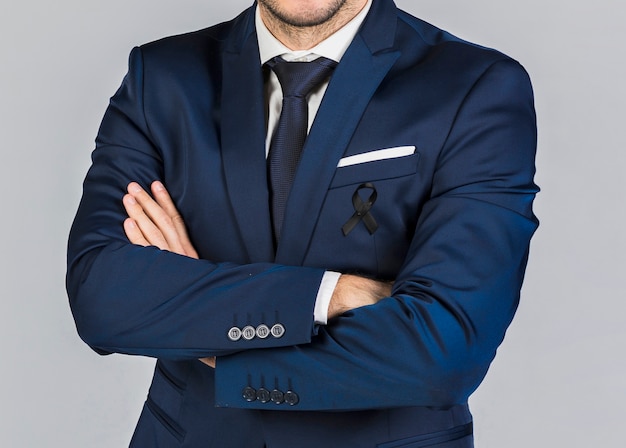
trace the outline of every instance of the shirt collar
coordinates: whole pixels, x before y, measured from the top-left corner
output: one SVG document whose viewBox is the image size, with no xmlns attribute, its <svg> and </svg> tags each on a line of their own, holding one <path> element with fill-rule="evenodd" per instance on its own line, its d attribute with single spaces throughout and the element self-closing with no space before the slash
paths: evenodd
<svg viewBox="0 0 626 448">
<path fill-rule="evenodd" d="M 261 64 L 265 63 L 276 56 L 281 56 L 287 60 L 312 60 L 318 57 L 325 57 L 338 63 L 356 35 L 368 12 L 371 6 L 372 0 L 368 0 L 363 9 L 349 22 L 340 29 L 323 41 L 314 47 L 308 50 L 293 51 L 288 48 L 272 35 L 263 22 L 260 16 L 258 5 L 255 14 L 255 21 Z"/>
</svg>

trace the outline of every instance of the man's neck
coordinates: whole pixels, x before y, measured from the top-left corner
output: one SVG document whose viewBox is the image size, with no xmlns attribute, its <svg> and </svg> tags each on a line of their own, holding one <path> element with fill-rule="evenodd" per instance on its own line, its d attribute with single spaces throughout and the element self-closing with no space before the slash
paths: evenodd
<svg viewBox="0 0 626 448">
<path fill-rule="evenodd" d="M 367 4 L 367 0 L 361 0 L 357 1 L 347 2 L 334 15 L 324 22 L 316 25 L 308 26 L 296 25 L 288 23 L 282 20 L 269 9 L 260 2 L 258 6 L 261 18 L 269 31 L 284 45 L 288 48 L 294 51 L 305 50 L 312 48 L 336 32 L 352 20 L 363 8 Z"/>
</svg>

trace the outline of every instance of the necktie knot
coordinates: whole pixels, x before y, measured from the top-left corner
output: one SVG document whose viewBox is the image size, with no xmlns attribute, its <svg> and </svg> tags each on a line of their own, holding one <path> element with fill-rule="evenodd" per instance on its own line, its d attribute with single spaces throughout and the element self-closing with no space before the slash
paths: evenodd
<svg viewBox="0 0 626 448">
<path fill-rule="evenodd" d="M 282 89 L 284 98 L 291 97 L 305 97 L 314 89 L 330 76 L 337 63 L 329 59 L 321 57 L 309 62 L 290 62 L 286 61 L 280 57 L 276 57 L 266 63 L 277 76 Z"/>
</svg>

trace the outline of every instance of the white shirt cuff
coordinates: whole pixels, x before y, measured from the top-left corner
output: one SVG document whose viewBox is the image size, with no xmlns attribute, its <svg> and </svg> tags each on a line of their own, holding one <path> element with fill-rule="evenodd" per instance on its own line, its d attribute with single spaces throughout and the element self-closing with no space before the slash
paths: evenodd
<svg viewBox="0 0 626 448">
<path fill-rule="evenodd" d="M 322 278 L 316 299 L 314 310 L 314 320 L 316 324 L 325 325 L 327 324 L 328 316 L 328 310 L 333 293 L 341 274 L 337 272 L 330 271 L 326 271 Z"/>
</svg>

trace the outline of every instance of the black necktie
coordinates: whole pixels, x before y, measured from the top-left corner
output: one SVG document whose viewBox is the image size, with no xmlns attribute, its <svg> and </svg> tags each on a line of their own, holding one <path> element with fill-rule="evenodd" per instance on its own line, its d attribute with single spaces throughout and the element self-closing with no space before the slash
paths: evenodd
<svg viewBox="0 0 626 448">
<path fill-rule="evenodd" d="M 308 127 L 308 107 L 306 99 L 307 95 L 329 77 L 337 63 L 325 58 L 319 58 L 309 62 L 288 62 L 277 56 L 266 64 L 277 74 L 283 93 L 282 109 L 276 129 L 272 137 L 268 159 L 268 172 L 270 192 L 270 200 L 275 240 L 278 244 L 286 204 L 307 135 Z"/>
</svg>

